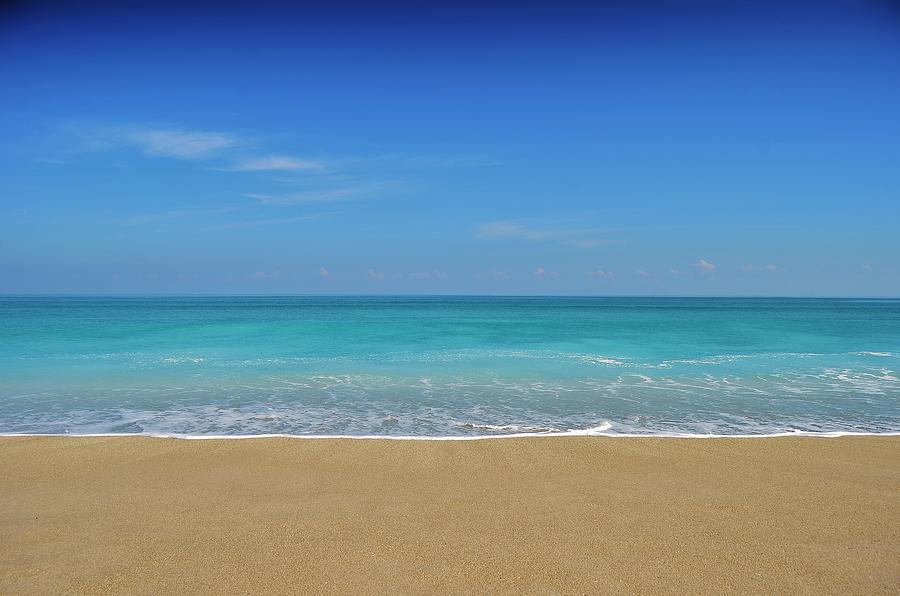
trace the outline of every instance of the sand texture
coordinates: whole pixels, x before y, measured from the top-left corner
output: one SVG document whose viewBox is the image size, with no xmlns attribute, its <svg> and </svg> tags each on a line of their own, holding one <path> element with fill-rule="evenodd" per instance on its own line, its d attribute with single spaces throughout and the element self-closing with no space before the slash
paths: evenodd
<svg viewBox="0 0 900 596">
<path fill-rule="evenodd" d="M 134 437 L 0 437 L 0 593 L 532 593 L 536 594 L 657 593 L 900 593 L 900 437 L 693 439 L 563 437 L 477 441 L 407 441 L 321 439 L 183 440 Z"/>
</svg>

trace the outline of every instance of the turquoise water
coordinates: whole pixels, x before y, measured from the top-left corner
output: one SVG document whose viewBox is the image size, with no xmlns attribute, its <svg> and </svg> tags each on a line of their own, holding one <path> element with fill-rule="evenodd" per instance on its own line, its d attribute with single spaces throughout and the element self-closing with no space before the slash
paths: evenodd
<svg viewBox="0 0 900 596">
<path fill-rule="evenodd" d="M 199 435 L 293 434 L 307 435 L 477 436 L 530 432 L 752 434 L 787 432 L 900 432 L 900 300 L 650 298 L 344 297 L 40 298 L 0 297 L 0 433 L 133 433 Z"/>
</svg>

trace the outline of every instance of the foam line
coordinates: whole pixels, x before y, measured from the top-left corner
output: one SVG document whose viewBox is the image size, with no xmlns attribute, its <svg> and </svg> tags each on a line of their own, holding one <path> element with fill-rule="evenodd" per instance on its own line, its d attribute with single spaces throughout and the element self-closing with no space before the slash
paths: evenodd
<svg viewBox="0 0 900 596">
<path fill-rule="evenodd" d="M 803 431 L 762 434 L 709 434 L 687 433 L 664 433 L 648 434 L 595 432 L 587 429 L 548 433 L 518 433 L 482 436 L 425 436 L 403 435 L 322 435 L 268 434 L 244 435 L 198 435 L 143 433 L 87 433 L 83 434 L 63 433 L 0 433 L 0 437 L 69 437 L 80 438 L 103 437 L 134 437 L 163 438 L 185 440 L 242 440 L 272 438 L 319 440 L 324 439 L 372 440 L 429 441 L 470 441 L 517 438 L 573 437 L 636 438 L 719 439 L 752 439 L 790 437 L 833 438 L 852 436 L 872 436 L 877 437 L 900 436 L 900 431 L 876 432 L 835 431 L 829 432 L 813 432 Z"/>
</svg>

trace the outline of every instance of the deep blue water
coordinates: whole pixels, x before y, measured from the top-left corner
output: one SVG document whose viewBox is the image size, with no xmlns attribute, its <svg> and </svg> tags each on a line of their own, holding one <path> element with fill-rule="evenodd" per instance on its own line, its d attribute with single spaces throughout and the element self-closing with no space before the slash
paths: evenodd
<svg viewBox="0 0 900 596">
<path fill-rule="evenodd" d="M 478 436 L 491 434 L 595 429 L 606 434 L 641 433 L 760 434 L 791 431 L 900 432 L 900 300 L 653 298 L 374 297 L 263 297 L 61 298 L 0 297 L 0 433 L 145 433 L 203 435 L 242 434 Z"/>
</svg>

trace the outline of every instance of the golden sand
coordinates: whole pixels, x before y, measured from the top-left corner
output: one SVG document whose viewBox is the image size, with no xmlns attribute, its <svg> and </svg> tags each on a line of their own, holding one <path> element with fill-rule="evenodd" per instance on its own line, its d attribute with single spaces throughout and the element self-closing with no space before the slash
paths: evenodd
<svg viewBox="0 0 900 596">
<path fill-rule="evenodd" d="M 477 441 L 308 440 L 274 439 L 196 441 L 146 438 L 0 438 L 0 592 L 5 593 L 310 593 L 660 593 L 900 593 L 900 437 L 693 439 L 563 437 Z"/>
</svg>

